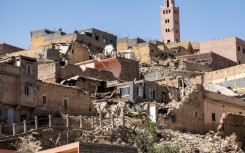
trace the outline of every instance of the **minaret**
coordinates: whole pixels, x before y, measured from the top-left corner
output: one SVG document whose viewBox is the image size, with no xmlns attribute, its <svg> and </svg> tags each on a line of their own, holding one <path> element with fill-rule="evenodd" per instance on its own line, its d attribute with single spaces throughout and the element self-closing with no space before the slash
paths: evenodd
<svg viewBox="0 0 245 153">
<path fill-rule="evenodd" d="M 179 42 L 180 40 L 180 29 L 179 12 L 179 8 L 177 7 L 175 7 L 175 0 L 165 0 L 165 2 L 164 6 L 161 6 L 161 32 L 162 40 L 164 43 L 175 42 Z"/>
</svg>

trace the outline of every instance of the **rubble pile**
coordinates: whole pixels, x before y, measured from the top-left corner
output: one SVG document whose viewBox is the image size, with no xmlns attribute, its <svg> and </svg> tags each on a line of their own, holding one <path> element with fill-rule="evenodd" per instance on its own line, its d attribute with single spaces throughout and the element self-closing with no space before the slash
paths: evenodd
<svg viewBox="0 0 245 153">
<path fill-rule="evenodd" d="M 211 131 L 205 135 L 194 134 L 186 133 L 182 133 L 178 131 L 174 131 L 167 129 L 160 129 L 158 128 L 157 132 L 158 142 L 156 145 L 156 147 L 166 144 L 168 145 L 175 146 L 180 148 L 180 152 L 191 153 L 197 153 L 201 152 L 214 153 L 228 152 L 231 153 L 240 153 L 244 152 L 241 149 L 241 144 L 236 142 L 236 137 L 237 136 L 233 135 L 224 139 L 220 138 L 222 137 L 217 136 L 217 134 Z"/>
<path fill-rule="evenodd" d="M 114 128 L 113 130 L 106 128 L 96 128 L 95 130 L 91 131 L 83 131 L 82 137 L 82 141 L 85 142 L 97 143 L 104 144 L 111 144 L 127 146 L 133 146 L 134 144 L 135 134 L 134 130 L 120 126 L 118 128 Z"/>
</svg>

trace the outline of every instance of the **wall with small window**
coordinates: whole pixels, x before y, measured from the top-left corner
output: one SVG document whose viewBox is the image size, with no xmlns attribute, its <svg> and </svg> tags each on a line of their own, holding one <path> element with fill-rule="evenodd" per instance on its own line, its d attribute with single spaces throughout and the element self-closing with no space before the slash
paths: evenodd
<svg viewBox="0 0 245 153">
<path fill-rule="evenodd" d="M 234 103 L 234 105 L 230 104 L 227 103 L 222 100 L 222 96 L 224 98 L 228 96 L 224 96 L 215 94 L 216 96 L 214 97 L 220 97 L 220 100 L 216 101 L 218 100 L 206 99 L 208 98 L 204 99 L 204 119 L 206 131 L 207 131 L 211 130 L 216 132 L 217 128 L 220 123 L 220 120 L 224 114 L 229 112 L 237 114 L 245 114 L 245 106 L 243 101 L 237 102 L 236 103 L 235 98 L 230 102 Z M 211 93 L 210 97 L 212 95 Z M 226 98 L 227 100 L 229 99 L 227 98 Z"/>
<path fill-rule="evenodd" d="M 38 83 L 38 109 L 34 112 L 38 114 L 37 115 L 60 114 L 81 115 L 92 115 L 96 112 L 91 100 L 89 94 L 88 94 L 77 88 L 61 85 L 57 84 L 47 83 L 40 81 Z"/>
</svg>

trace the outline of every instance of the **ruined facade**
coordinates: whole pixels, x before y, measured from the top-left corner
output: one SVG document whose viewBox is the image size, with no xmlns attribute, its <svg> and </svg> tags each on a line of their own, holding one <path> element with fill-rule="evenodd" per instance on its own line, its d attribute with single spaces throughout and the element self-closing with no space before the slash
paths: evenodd
<svg viewBox="0 0 245 153">
<path fill-rule="evenodd" d="M 237 64 L 237 63 L 215 53 L 211 52 L 212 53 L 207 53 L 197 54 L 182 56 L 178 56 L 177 59 L 184 59 L 188 61 L 203 63 L 204 62 L 211 63 L 211 67 L 213 71 L 230 67 L 238 65 Z"/>
<path fill-rule="evenodd" d="M 0 84 L 1 88 L 0 93 L 1 109 L 1 121 L 8 124 L 15 123 L 22 121 L 26 119 L 30 119 L 31 113 L 37 104 L 37 81 L 36 83 L 37 75 L 37 64 L 36 59 L 31 58 L 22 56 L 17 56 L 19 57 L 14 57 L 5 59 L 0 61 Z"/>
<path fill-rule="evenodd" d="M 131 81 L 139 78 L 139 62 L 137 61 L 124 58 L 120 57 L 115 57 L 117 58 L 111 58 L 99 60 L 92 61 L 88 62 L 79 63 L 75 64 L 81 67 L 81 69 L 83 69 L 92 68 L 100 70 L 110 71 L 113 73 L 114 77 L 125 81 Z"/>
<path fill-rule="evenodd" d="M 83 74 L 82 68 L 81 70 L 79 66 L 78 66 L 70 64 L 64 65 L 66 66 L 61 66 L 60 63 L 52 60 L 39 60 L 38 63 L 38 79 L 47 82 L 55 83 L 59 83 L 63 80 L 68 79 L 74 76 L 78 75 Z"/>
<path fill-rule="evenodd" d="M 79 31 L 75 31 L 74 33 L 65 34 L 61 29 L 57 31 L 51 31 L 46 29 L 33 31 L 31 33 L 31 48 L 33 49 L 41 47 L 44 47 L 54 43 L 69 43 L 76 42 L 80 44 L 80 45 L 83 44 L 87 45 L 90 50 L 90 52 L 94 54 L 98 53 L 102 53 L 105 46 L 111 44 L 116 48 L 117 37 L 109 33 L 101 31 L 97 29 L 91 28 L 93 29 L 88 29 Z"/>
<path fill-rule="evenodd" d="M 245 136 L 244 127 L 245 118 L 244 114 L 230 113 L 226 113 L 228 114 L 223 114 L 222 119 L 221 118 L 220 124 L 218 128 L 218 133 L 219 135 L 224 137 L 228 137 L 232 135 L 235 135 L 236 140 L 238 143 L 242 143 L 242 148 L 244 151 L 245 147 Z"/>
<path fill-rule="evenodd" d="M 149 41 L 147 42 L 142 39 L 138 38 L 133 39 L 125 38 L 120 38 L 119 40 L 118 38 L 117 50 L 120 53 L 122 53 L 128 50 L 135 54 L 134 55 L 135 59 L 141 63 L 148 63 L 152 62 L 153 59 L 151 58 L 157 58 L 164 59 L 167 57 L 166 52 L 163 51 L 163 43 L 162 43 L 158 41 Z"/>
</svg>

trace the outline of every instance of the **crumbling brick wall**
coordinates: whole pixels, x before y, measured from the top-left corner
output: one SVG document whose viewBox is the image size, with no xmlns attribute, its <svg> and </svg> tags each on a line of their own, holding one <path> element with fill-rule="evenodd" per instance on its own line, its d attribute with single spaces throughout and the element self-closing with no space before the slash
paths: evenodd
<svg viewBox="0 0 245 153">
<path fill-rule="evenodd" d="M 162 122 L 165 127 L 178 130 L 187 131 L 191 131 L 199 133 L 203 133 L 205 132 L 204 123 L 204 101 L 202 84 L 203 82 L 203 78 L 202 74 L 194 74 L 184 77 L 184 83 L 186 86 L 183 94 L 185 94 L 180 97 L 180 101 L 176 101 L 174 100 L 166 105 L 168 106 L 159 111 L 159 112 L 163 112 L 159 114 L 159 121 Z"/>
<path fill-rule="evenodd" d="M 203 113 L 204 108 L 202 94 L 197 92 L 194 92 L 187 98 L 183 101 L 181 102 L 177 102 L 180 104 L 176 104 L 175 108 L 166 116 L 162 115 L 159 116 L 159 120 L 163 123 L 165 127 L 177 130 L 186 131 L 190 131 L 200 133 L 204 133 L 204 111 Z"/>
<path fill-rule="evenodd" d="M 121 80 L 128 81 L 132 81 L 136 79 L 139 79 L 139 62 L 137 61 L 124 58 L 120 58 L 118 57 L 117 59 L 121 65 L 121 72 L 119 77 Z"/>
<path fill-rule="evenodd" d="M 72 45 L 71 50 L 69 54 L 69 64 L 73 64 L 86 61 L 89 60 L 89 55 L 88 48 L 85 48 L 87 47 L 81 44 L 72 42 L 74 43 L 71 44 L 71 47 Z"/>
<path fill-rule="evenodd" d="M 58 64 L 54 61 L 48 60 L 44 60 L 46 61 L 38 61 L 38 79 L 41 80 L 48 82 L 56 82 L 56 81 L 58 77 L 58 71 L 60 67 L 59 68 L 59 64 Z"/>
<path fill-rule="evenodd" d="M 228 113 L 223 119 L 222 117 L 221 123 L 224 123 L 222 124 L 224 135 L 225 136 L 229 136 L 233 134 L 233 133 L 236 134 L 238 143 L 239 142 L 242 142 L 242 148 L 245 149 L 245 119 L 245 115 L 240 114 Z"/>
<path fill-rule="evenodd" d="M 84 70 L 84 75 L 87 77 L 93 78 L 97 79 L 110 81 L 115 80 L 115 78 L 112 72 L 110 71 L 102 70 L 91 68 L 86 68 L 85 72 Z"/>
<path fill-rule="evenodd" d="M 65 80 L 75 76 L 84 74 L 82 70 L 79 66 L 70 64 L 69 64 L 65 66 L 60 69 L 59 74 L 59 80 Z"/>
</svg>

